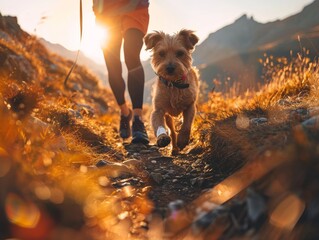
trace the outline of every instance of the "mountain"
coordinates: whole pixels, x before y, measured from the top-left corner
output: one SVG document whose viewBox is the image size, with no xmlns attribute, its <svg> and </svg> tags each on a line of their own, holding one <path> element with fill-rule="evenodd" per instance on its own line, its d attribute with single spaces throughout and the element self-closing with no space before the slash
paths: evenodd
<svg viewBox="0 0 319 240">
<path fill-rule="evenodd" d="M 81 65 L 86 66 L 91 72 L 93 74 L 100 79 L 103 84 L 107 84 L 107 72 L 106 68 L 104 64 L 98 64 L 81 52 L 80 52 L 78 60 L 78 64 Z M 38 40 L 41 44 L 45 46 L 48 50 L 65 58 L 72 61 L 75 61 L 77 53 L 77 51 L 71 51 L 59 44 L 55 44 L 48 41 L 42 38 Z"/>
<path fill-rule="evenodd" d="M 260 58 L 264 60 L 265 56 L 284 57 L 291 57 L 291 52 L 295 54 L 302 51 L 301 47 L 310 50 L 309 57 L 314 58 L 317 54 L 315 46 L 319 45 L 319 1 L 315 0 L 313 3 L 307 6 L 299 13 L 285 19 L 263 24 L 255 21 L 252 17 L 250 18 L 246 15 L 242 16 L 233 23 L 209 35 L 196 49 L 194 53 L 194 64 L 199 67 L 202 80 L 206 82 L 210 89 L 214 87 L 213 79 L 219 80 L 221 85 L 219 90 L 227 90 L 227 83 L 228 87 L 237 81 L 241 84 L 240 90 L 244 91 L 248 88 L 256 87 L 258 83 L 263 83 L 262 75 L 263 71 L 263 67 L 259 62 Z"/>
<path fill-rule="evenodd" d="M 238 91 L 243 92 L 248 88 L 254 88 L 264 83 L 263 74 L 265 70 L 259 59 L 265 59 L 265 54 L 268 56 L 291 58 L 291 53 L 295 54 L 301 51 L 302 47 L 310 50 L 309 58 L 314 58 L 317 54 L 315 46 L 319 46 L 319 0 L 315 0 L 313 3 L 307 6 L 299 13 L 285 19 L 263 24 L 256 21 L 251 17 L 244 15 L 239 18 L 229 25 L 209 35 L 196 49 L 193 55 L 194 59 L 194 64 L 199 68 L 202 81 L 206 83 L 209 91 L 214 88 L 217 91 L 228 91 L 231 86 L 235 83 L 240 84 Z M 94 62 L 83 54 L 81 52 L 78 63 L 85 66 L 108 86 L 107 73 L 105 66 Z M 142 62 L 145 73 L 145 82 L 144 101 L 150 104 L 151 98 L 152 86 L 156 78 L 149 61 Z M 74 62 L 76 51 L 70 51 L 58 44 L 54 44 L 42 39 L 40 41 L 47 49 Z M 126 77 L 127 73 L 125 65 L 123 63 L 123 76 Z"/>
</svg>

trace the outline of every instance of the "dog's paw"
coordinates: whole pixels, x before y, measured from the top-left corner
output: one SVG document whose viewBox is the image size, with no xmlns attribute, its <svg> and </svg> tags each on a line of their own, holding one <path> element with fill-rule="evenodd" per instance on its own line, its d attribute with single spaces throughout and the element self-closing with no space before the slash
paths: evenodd
<svg viewBox="0 0 319 240">
<path fill-rule="evenodd" d="M 182 132 L 178 135 L 177 144 L 178 148 L 181 150 L 183 149 L 188 145 L 190 137 L 190 133 L 186 132 Z"/>
<path fill-rule="evenodd" d="M 168 135 L 164 134 L 162 134 L 158 136 L 157 139 L 157 146 L 161 148 L 164 147 L 165 147 L 170 144 L 171 140 L 171 139 Z"/>
</svg>

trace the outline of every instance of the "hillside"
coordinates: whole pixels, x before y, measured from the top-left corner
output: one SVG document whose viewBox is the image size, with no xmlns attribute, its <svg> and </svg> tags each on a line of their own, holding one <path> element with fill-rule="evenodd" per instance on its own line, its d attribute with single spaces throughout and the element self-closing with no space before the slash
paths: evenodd
<svg viewBox="0 0 319 240">
<path fill-rule="evenodd" d="M 202 44 L 198 46 L 194 55 L 195 65 L 200 66 L 202 79 L 207 83 L 210 90 L 214 87 L 218 90 L 224 91 L 235 82 L 241 84 L 241 93 L 248 88 L 256 88 L 258 83 L 265 84 L 264 79 L 262 79 L 263 71 L 262 73 L 263 66 L 259 63 L 259 59 L 264 59 L 264 55 L 279 57 L 293 57 L 304 48 L 310 50 L 309 57 L 313 59 L 318 53 L 316 46 L 319 44 L 319 16 L 317 13 L 319 10 L 319 1 L 317 0 L 307 6 L 299 13 L 282 20 L 262 24 L 255 21 L 252 17 L 250 18 L 246 15 L 242 16 L 233 23 L 209 35 Z M 220 86 L 213 83 L 214 79 L 219 80 Z"/>
<path fill-rule="evenodd" d="M 86 66 L 90 70 L 93 75 L 94 73 L 104 85 L 108 86 L 107 77 L 107 72 L 106 68 L 104 64 L 99 64 L 95 62 L 91 59 L 87 57 L 81 52 L 80 52 L 78 60 L 78 64 L 84 66 Z M 74 61 L 76 57 L 77 53 L 77 51 L 72 51 L 68 50 L 61 45 L 59 44 L 54 44 L 42 38 L 42 39 L 39 40 L 41 44 L 45 46 L 48 50 L 71 61 Z"/>
<path fill-rule="evenodd" d="M 21 29 L 15 17 L 0 16 L 0 239 L 42 240 L 91 240 L 122 240 L 129 239 L 144 240 L 231 239 L 318 239 L 319 215 L 319 161 L 319 78 L 318 63 L 301 51 L 299 57 L 290 59 L 270 57 L 264 60 L 267 84 L 257 91 L 251 91 L 242 96 L 234 96 L 231 91 L 226 93 L 212 92 L 205 96 L 208 100 L 199 102 L 190 145 L 178 155 L 172 156 L 169 148 L 159 150 L 147 123 L 151 144 L 146 146 L 133 144 L 119 140 L 117 127 L 119 119 L 112 96 L 84 67 L 77 66 L 65 88 L 62 83 L 73 62 L 48 52 L 38 40 Z M 149 118 L 150 108 L 145 105 L 145 117 Z"/>
</svg>

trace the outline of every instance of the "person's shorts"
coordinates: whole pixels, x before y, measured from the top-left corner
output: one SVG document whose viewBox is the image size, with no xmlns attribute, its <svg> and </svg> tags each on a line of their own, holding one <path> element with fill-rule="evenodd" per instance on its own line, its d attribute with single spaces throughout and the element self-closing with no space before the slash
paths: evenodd
<svg viewBox="0 0 319 240">
<path fill-rule="evenodd" d="M 100 24 L 106 25 L 109 30 L 112 31 L 120 31 L 124 33 L 129 29 L 137 29 L 139 30 L 145 35 L 147 32 L 149 21 L 149 15 L 148 8 L 139 8 L 135 10 L 130 12 L 125 13 L 121 15 L 109 17 L 101 15 L 96 17 L 97 22 Z"/>
</svg>

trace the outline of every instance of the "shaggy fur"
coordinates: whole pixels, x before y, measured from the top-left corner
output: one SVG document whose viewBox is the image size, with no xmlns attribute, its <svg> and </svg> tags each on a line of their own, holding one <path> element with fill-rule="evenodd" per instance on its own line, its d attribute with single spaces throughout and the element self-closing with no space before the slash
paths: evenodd
<svg viewBox="0 0 319 240">
<path fill-rule="evenodd" d="M 154 132 L 157 137 L 157 145 L 160 147 L 166 147 L 172 140 L 173 152 L 174 154 L 185 147 L 189 142 L 193 120 L 196 112 L 196 104 L 199 87 L 199 77 L 197 69 L 192 66 L 192 59 L 191 55 L 199 39 L 192 30 L 182 30 L 176 34 L 170 35 L 160 32 L 148 33 L 144 38 L 147 50 L 152 50 L 153 54 L 151 60 L 152 66 L 158 77 L 153 98 L 153 111 L 151 115 L 151 121 Z M 175 129 L 173 118 L 183 113 L 183 123 L 177 137 Z M 176 82 L 182 84 L 189 84 L 189 87 L 182 89 L 171 85 L 171 82 Z M 167 132 L 167 126 L 170 130 L 170 137 Z M 160 78 L 164 79 L 168 84 L 163 83 Z"/>
</svg>

